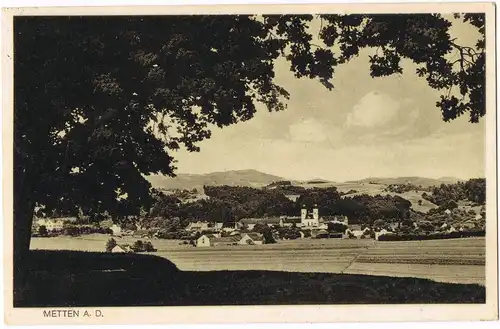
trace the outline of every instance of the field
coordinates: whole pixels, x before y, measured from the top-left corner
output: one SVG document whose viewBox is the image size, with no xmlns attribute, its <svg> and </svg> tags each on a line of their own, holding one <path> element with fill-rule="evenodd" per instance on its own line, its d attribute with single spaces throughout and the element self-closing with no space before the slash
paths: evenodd
<svg viewBox="0 0 500 329">
<path fill-rule="evenodd" d="M 469 238 L 463 239 L 393 242 L 380 242 L 372 240 L 337 240 L 339 239 L 281 241 L 277 244 L 257 246 L 240 246 L 205 248 L 197 248 L 180 244 L 180 241 L 170 240 L 151 240 L 158 252 L 152 254 L 168 259 L 182 271 L 261 270 L 318 273 L 344 273 L 378 275 L 396 277 L 411 277 L 431 279 L 439 282 L 460 283 L 474 283 L 484 285 L 485 279 L 485 238 Z M 93 235 L 81 237 L 32 238 L 31 249 L 97 251 L 102 252 L 106 241 L 109 237 L 104 235 Z M 118 243 L 133 243 L 137 238 L 128 237 L 124 239 L 117 239 Z"/>
</svg>

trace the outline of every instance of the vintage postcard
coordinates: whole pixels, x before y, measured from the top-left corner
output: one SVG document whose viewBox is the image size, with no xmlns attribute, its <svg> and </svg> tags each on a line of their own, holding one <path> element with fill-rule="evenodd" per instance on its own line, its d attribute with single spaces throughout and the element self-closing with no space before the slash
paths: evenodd
<svg viewBox="0 0 500 329">
<path fill-rule="evenodd" d="M 371 4 L 214 6 L 4 8 L 2 24 L 4 216 L 5 320 L 7 324 L 130 324 L 381 321 L 493 320 L 498 318 L 495 38 L 495 6 L 491 3 Z"/>
</svg>

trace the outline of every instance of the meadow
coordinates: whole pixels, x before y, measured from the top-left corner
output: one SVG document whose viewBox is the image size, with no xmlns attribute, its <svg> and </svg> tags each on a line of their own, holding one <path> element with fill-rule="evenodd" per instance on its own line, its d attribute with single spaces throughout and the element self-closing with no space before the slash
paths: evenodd
<svg viewBox="0 0 500 329">
<path fill-rule="evenodd" d="M 280 271 L 310 273 L 342 273 L 365 274 L 399 277 L 411 277 L 431 279 L 436 281 L 454 283 L 474 283 L 484 285 L 485 279 L 485 238 L 468 238 L 462 239 L 392 242 L 380 242 L 368 239 L 355 240 L 333 239 L 312 239 L 281 241 L 275 244 L 256 246 L 234 246 L 198 248 L 183 244 L 179 241 L 158 239 L 150 240 L 158 251 L 151 254 L 167 259 L 173 263 L 182 271 L 219 271 L 228 270 L 232 271 L 251 270 Z M 65 250 L 102 252 L 109 235 L 95 235 L 75 237 L 32 238 L 31 249 L 52 250 Z M 118 243 L 132 243 L 139 238 L 126 237 L 116 239 Z"/>
</svg>

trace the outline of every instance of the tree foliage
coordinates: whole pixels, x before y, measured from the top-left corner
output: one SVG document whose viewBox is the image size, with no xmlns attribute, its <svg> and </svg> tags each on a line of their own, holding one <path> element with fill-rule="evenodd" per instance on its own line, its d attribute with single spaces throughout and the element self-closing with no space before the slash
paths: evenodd
<svg viewBox="0 0 500 329">
<path fill-rule="evenodd" d="M 112 250 L 117 244 L 116 240 L 112 238 L 111 238 L 107 241 L 106 246 L 106 252 L 111 252 Z"/>
<path fill-rule="evenodd" d="M 484 14 L 467 14 L 458 17 L 478 30 L 482 34 L 475 47 L 462 46 L 449 35 L 450 19 L 436 14 L 406 15 L 320 15 L 321 25 L 319 36 L 325 46 L 313 45 L 309 23 L 314 17 L 310 15 L 256 16 L 237 15 L 189 16 L 38 17 L 18 16 L 14 22 L 14 198 L 16 245 L 27 249 L 34 204 L 44 204 L 48 210 L 58 208 L 63 213 L 74 213 L 77 208 L 85 214 L 101 213 L 107 210 L 113 217 L 140 214 L 140 208 L 152 205 L 150 186 L 143 176 L 153 173 L 174 175 L 175 165 L 172 151 L 184 147 L 191 151 L 199 151 L 198 142 L 210 137 L 212 126 L 223 127 L 253 118 L 258 103 L 264 104 L 270 112 L 284 110 L 289 93 L 274 82 L 274 60 L 283 55 L 296 76 L 318 79 L 325 87 L 332 89 L 335 67 L 349 61 L 364 48 L 377 48 L 378 53 L 370 58 L 372 77 L 401 73 L 400 60 L 407 57 L 418 65 L 417 74 L 425 78 L 430 87 L 442 91 L 442 98 L 437 103 L 446 122 L 468 112 L 471 122 L 477 122 L 484 113 L 485 63 Z M 228 217 L 238 217 L 246 209 L 232 209 Z M 447 58 L 454 51 L 458 51 L 458 60 Z"/>
<path fill-rule="evenodd" d="M 450 201 L 455 203 L 461 200 L 467 200 L 479 204 L 485 204 L 486 198 L 486 180 L 483 178 L 474 178 L 476 179 L 471 179 L 465 182 L 459 182 L 455 184 L 442 184 L 433 188 L 432 194 L 428 195 L 429 194 L 422 195 L 423 198 L 443 207 L 447 207 L 456 208 L 456 206 L 451 206 Z"/>
<path fill-rule="evenodd" d="M 38 230 L 38 232 L 41 237 L 45 237 L 48 236 L 48 231 L 45 225 L 41 225 Z"/>
</svg>

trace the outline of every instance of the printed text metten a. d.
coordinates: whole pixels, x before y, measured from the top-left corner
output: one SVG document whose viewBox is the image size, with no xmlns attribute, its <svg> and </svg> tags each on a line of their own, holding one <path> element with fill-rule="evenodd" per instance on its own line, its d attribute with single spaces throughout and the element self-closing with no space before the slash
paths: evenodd
<svg viewBox="0 0 500 329">
<path fill-rule="evenodd" d="M 46 317 L 56 318 L 61 317 L 65 318 L 92 317 L 103 317 L 102 311 L 100 310 L 95 310 L 91 311 L 85 310 L 61 309 L 55 309 L 53 310 L 43 310 L 43 316 Z"/>
</svg>

